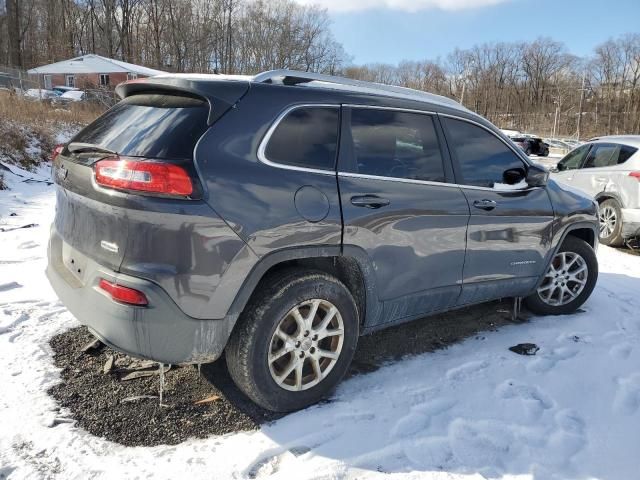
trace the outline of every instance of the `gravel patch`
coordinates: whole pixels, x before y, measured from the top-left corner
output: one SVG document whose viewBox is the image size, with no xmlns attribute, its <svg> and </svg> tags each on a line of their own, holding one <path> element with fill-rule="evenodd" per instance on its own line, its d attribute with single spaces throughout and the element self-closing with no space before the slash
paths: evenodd
<svg viewBox="0 0 640 480">
<path fill-rule="evenodd" d="M 158 364 L 152 365 L 117 352 L 103 345 L 83 351 L 95 339 L 85 327 L 78 327 L 57 335 L 50 340 L 56 366 L 61 369 L 61 382 L 50 389 L 49 393 L 68 411 L 79 426 L 94 435 L 128 446 L 151 446 L 163 444 L 178 444 L 189 438 L 200 438 L 256 429 L 263 423 L 272 421 L 283 416 L 260 408 L 245 398 L 230 379 L 223 359 L 211 364 L 202 365 L 200 370 L 195 366 L 172 367 L 166 372 L 162 407 L 159 401 L 159 385 Z M 511 301 L 494 302 L 430 317 L 374 333 L 361 338 L 349 376 L 368 373 L 387 363 L 408 356 L 437 350 L 470 337 L 483 338 L 481 333 L 511 323 Z M 526 321 L 526 313 L 522 313 L 519 321 Z M 123 380 L 132 374 L 142 377 Z"/>
</svg>

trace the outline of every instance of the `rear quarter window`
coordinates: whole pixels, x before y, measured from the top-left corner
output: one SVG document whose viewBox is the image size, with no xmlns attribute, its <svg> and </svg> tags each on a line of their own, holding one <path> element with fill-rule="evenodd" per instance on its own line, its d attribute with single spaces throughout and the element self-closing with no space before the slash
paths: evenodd
<svg viewBox="0 0 640 480">
<path fill-rule="evenodd" d="M 79 133 L 72 141 L 93 144 L 128 156 L 165 159 L 192 159 L 195 145 L 207 128 L 207 120 L 209 112 L 209 105 L 205 100 L 194 97 L 162 94 L 142 94 L 128 97 L 120 102 Z"/>
<path fill-rule="evenodd" d="M 335 168 L 338 138 L 339 120 L 340 107 L 309 106 L 296 108 L 285 115 L 272 132 L 265 149 L 264 155 L 268 161 L 280 164 L 314 169 L 331 170 Z"/>
</svg>

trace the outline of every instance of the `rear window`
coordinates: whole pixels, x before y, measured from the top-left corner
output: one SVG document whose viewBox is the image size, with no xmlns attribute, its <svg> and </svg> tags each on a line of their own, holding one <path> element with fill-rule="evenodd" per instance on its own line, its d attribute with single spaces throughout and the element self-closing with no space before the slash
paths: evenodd
<svg viewBox="0 0 640 480">
<path fill-rule="evenodd" d="M 127 97 L 79 133 L 72 141 L 93 144 L 116 152 L 121 155 L 168 159 L 192 159 L 195 145 L 207 128 L 207 119 L 209 111 L 208 103 L 204 100 L 192 97 L 162 94 L 143 94 Z"/>
<path fill-rule="evenodd" d="M 317 169 L 333 170 L 335 166 L 338 139 L 339 117 L 339 107 L 309 106 L 297 108 L 288 113 L 280 122 L 269 139 L 265 152 L 267 160 L 281 164 Z"/>
</svg>

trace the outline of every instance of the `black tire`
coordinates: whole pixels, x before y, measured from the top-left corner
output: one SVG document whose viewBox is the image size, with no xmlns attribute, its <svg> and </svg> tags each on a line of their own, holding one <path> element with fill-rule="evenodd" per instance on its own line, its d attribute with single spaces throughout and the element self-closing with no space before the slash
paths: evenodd
<svg viewBox="0 0 640 480">
<path fill-rule="evenodd" d="M 607 199 L 601 203 L 599 208 L 601 213 L 607 211 L 605 210 L 611 208 L 615 212 L 616 218 L 615 226 L 611 234 L 605 237 L 599 236 L 599 240 L 602 244 L 615 247 L 622 246 L 624 243 L 624 239 L 622 235 L 622 231 L 623 225 L 621 208 L 618 202 L 613 199 Z"/>
<path fill-rule="evenodd" d="M 598 262 L 593 248 L 585 241 L 573 236 L 567 236 L 562 245 L 556 254 L 563 252 L 573 252 L 581 256 L 585 261 L 588 270 L 586 283 L 581 293 L 574 299 L 570 302 L 563 305 L 551 305 L 543 300 L 537 291 L 524 299 L 525 306 L 533 313 L 541 315 L 561 315 L 573 313 L 584 304 L 591 294 L 597 281 L 598 275 Z"/>
<path fill-rule="evenodd" d="M 229 372 L 236 385 L 255 403 L 268 410 L 280 412 L 287 412 L 302 409 L 317 402 L 330 393 L 345 375 L 355 352 L 359 334 L 359 319 L 356 304 L 350 292 L 342 282 L 324 272 L 304 270 L 289 270 L 273 275 L 264 281 L 247 305 L 232 334 L 226 348 L 226 360 Z M 339 356 L 332 368 L 321 381 L 305 390 L 295 391 L 286 390 L 276 383 L 271 373 L 268 360 L 272 337 L 281 320 L 296 306 L 311 299 L 320 299 L 328 301 L 336 307 L 342 319 L 344 327 L 344 334 L 342 346 Z"/>
</svg>

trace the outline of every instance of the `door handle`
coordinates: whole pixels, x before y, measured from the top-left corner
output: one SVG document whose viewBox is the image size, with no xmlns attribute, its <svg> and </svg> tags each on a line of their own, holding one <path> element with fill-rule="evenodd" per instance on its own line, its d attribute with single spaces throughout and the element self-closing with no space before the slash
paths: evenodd
<svg viewBox="0 0 640 480">
<path fill-rule="evenodd" d="M 361 196 L 355 196 L 351 197 L 351 201 L 352 205 L 360 207 L 364 207 L 372 209 L 377 209 L 389 205 L 390 201 L 387 199 L 379 197 L 375 195 L 365 195 Z"/>
<path fill-rule="evenodd" d="M 603 177 L 596 177 L 595 180 L 599 182 L 607 182 L 607 178 Z"/>
<path fill-rule="evenodd" d="M 495 209 L 497 205 L 496 201 L 485 199 L 483 200 L 477 200 L 473 202 L 473 206 L 476 208 L 488 211 Z"/>
</svg>

